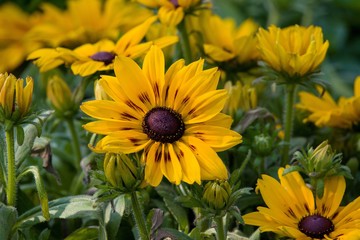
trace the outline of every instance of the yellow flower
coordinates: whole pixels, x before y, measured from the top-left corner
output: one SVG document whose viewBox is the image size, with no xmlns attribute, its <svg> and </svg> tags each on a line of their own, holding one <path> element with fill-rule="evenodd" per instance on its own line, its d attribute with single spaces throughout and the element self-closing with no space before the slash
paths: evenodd
<svg viewBox="0 0 360 240">
<path fill-rule="evenodd" d="M 322 28 L 314 26 L 305 27 L 296 25 L 281 29 L 275 26 L 270 26 L 268 30 L 260 28 L 257 35 L 258 39 L 258 46 L 262 60 L 266 62 L 271 68 L 280 73 L 283 73 L 291 77 L 303 77 L 316 71 L 324 59 L 330 42 L 323 40 Z"/>
<path fill-rule="evenodd" d="M 227 81 L 224 86 L 224 87 L 228 92 L 229 97 L 224 107 L 223 112 L 224 112 L 232 116 L 236 113 L 236 111 L 240 109 L 244 111 L 249 111 L 250 109 L 254 109 L 257 105 L 257 96 L 255 88 L 252 87 L 247 84 L 243 84 L 239 81 L 236 82 L 236 85 L 232 85 L 231 81 Z"/>
<path fill-rule="evenodd" d="M 39 49 L 28 56 L 28 59 L 37 59 L 33 62 L 40 67 L 40 71 L 46 71 L 65 63 L 71 66 L 73 73 L 83 76 L 87 76 L 99 71 L 112 70 L 113 68 L 113 61 L 115 57 L 120 55 L 129 57 L 136 58 L 143 54 L 150 49 L 151 45 L 155 44 L 161 47 L 165 47 L 178 41 L 178 36 L 169 36 L 160 38 L 153 41 L 141 42 L 153 22 L 156 21 L 156 17 L 151 17 L 143 23 L 132 29 L 125 34 L 115 43 L 113 41 L 105 39 L 93 44 L 86 44 L 77 48 L 72 51 L 66 48 L 46 49 Z"/>
<path fill-rule="evenodd" d="M 108 76 L 102 76 L 100 83 L 104 90 L 114 100 L 97 100 L 85 102 L 81 106 L 82 111 L 98 120 L 84 125 L 84 129 L 97 134 L 106 135 L 96 145 L 93 150 L 97 152 L 132 153 L 142 151 L 142 160 L 145 165 L 145 179 L 151 186 L 157 186 L 164 176 L 172 183 L 178 184 L 182 181 L 191 184 L 202 180 L 227 179 L 228 175 L 226 167 L 216 152 L 225 150 L 239 144 L 242 140 L 241 135 L 229 129 L 231 122 L 230 117 L 220 113 L 226 101 L 226 90 L 216 90 L 219 77 L 219 73 L 216 68 L 203 70 L 204 60 L 199 60 L 185 67 L 182 59 L 172 64 L 166 73 L 163 53 L 155 44 L 146 55 L 141 69 L 132 59 L 120 56 L 115 59 L 114 68 L 116 77 Z"/>
<path fill-rule="evenodd" d="M 0 122 L 4 123 L 6 119 L 14 123 L 20 122 L 28 114 L 30 107 L 32 99 L 33 87 L 33 81 L 31 77 L 27 77 L 25 87 L 24 86 L 24 79 L 16 79 L 15 75 L 5 73 L 1 73 L 0 76 Z"/>
<path fill-rule="evenodd" d="M 257 187 L 259 189 L 267 207 L 258 207 L 258 211 L 244 215 L 243 218 L 246 224 L 260 226 L 260 231 L 265 232 L 271 231 L 280 235 L 302 240 L 321 239 L 337 239 L 359 229 L 360 213 L 360 196 L 343 208 L 339 206 L 342 200 L 345 190 L 346 184 L 343 176 L 338 176 L 325 179 L 323 198 L 315 198 L 312 192 L 307 186 L 301 176 L 298 172 L 292 172 L 283 176 L 284 169 L 280 167 L 278 174 L 280 182 L 270 176 L 264 175 L 258 180 Z"/>
<path fill-rule="evenodd" d="M 169 26 L 175 26 L 179 24 L 183 20 L 185 15 L 193 11 L 200 6 L 205 6 L 201 2 L 201 0 L 146 0 L 136 0 L 140 3 L 148 7 L 153 8 L 158 8 L 158 16 L 161 22 Z"/>
<path fill-rule="evenodd" d="M 334 100 L 328 92 L 325 92 L 320 98 L 310 93 L 306 92 L 300 92 L 299 95 L 301 103 L 297 104 L 297 108 L 302 109 L 311 113 L 308 117 L 304 119 L 304 122 L 312 122 L 318 127 L 324 127 L 324 126 L 348 129 L 356 125 L 360 122 L 360 76 L 355 79 L 354 85 L 354 96 L 349 98 L 341 97 L 340 98 L 337 103 Z M 320 87 L 317 91 L 321 92 Z"/>
<path fill-rule="evenodd" d="M 73 99 L 71 90 L 67 84 L 63 79 L 56 75 L 51 78 L 47 84 L 47 91 L 46 89 L 47 96 L 58 115 L 63 116 L 65 116 L 72 115 L 74 110 L 75 105 Z"/>
<path fill-rule="evenodd" d="M 43 46 L 41 42 L 36 41 L 29 36 L 29 33 L 34 26 L 41 22 L 38 16 L 34 14 L 30 15 L 21 10 L 20 8 L 15 5 L 10 3 L 6 3 L 1 5 L 0 10 L 0 59 L 7 59 L 0 62 L 0 72 L 11 71 L 20 66 L 24 61 L 29 53 Z"/>
<path fill-rule="evenodd" d="M 204 50 L 206 55 L 211 59 L 218 62 L 223 62 L 235 59 L 237 63 L 242 64 L 257 60 L 259 53 L 256 47 L 257 45 L 256 34 L 258 26 L 255 22 L 250 19 L 246 20 L 237 28 L 233 19 L 223 19 L 219 16 L 215 15 L 204 14 L 200 19 L 203 33 L 204 35 Z"/>
<path fill-rule="evenodd" d="M 141 23 L 152 15 L 150 11 L 143 8 L 134 3 L 123 0 L 109 0 L 105 1 L 97 0 L 67 0 L 67 10 L 62 10 L 51 4 L 45 3 L 41 5 L 43 22 L 32 29 L 31 34 L 32 38 L 39 40 L 46 43 L 52 47 L 75 47 L 87 43 L 93 43 L 105 38 L 115 40 L 118 38 L 119 34 L 128 30 Z"/>
</svg>

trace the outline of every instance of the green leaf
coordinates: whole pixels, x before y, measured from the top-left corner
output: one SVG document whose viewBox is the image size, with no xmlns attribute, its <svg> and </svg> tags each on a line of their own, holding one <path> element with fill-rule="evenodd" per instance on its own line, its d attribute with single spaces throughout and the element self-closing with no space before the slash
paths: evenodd
<svg viewBox="0 0 360 240">
<path fill-rule="evenodd" d="M 235 206 L 232 206 L 229 210 L 230 214 L 235 217 L 238 222 L 242 224 L 244 224 L 244 221 L 241 215 L 239 208 Z"/>
<path fill-rule="evenodd" d="M 24 137 L 23 144 L 20 146 L 18 143 L 15 147 L 15 157 L 17 166 L 19 166 L 26 158 L 30 154 L 35 138 L 39 135 L 39 131 L 38 127 L 34 126 L 34 124 L 29 124 L 24 127 Z M 52 112 L 53 111 L 46 111 L 39 116 L 39 119 L 33 120 L 40 122 L 40 121 L 44 121 L 49 117 Z M 41 129 L 41 124 L 40 127 Z"/>
<path fill-rule="evenodd" d="M 186 210 L 179 204 L 178 203 L 173 201 L 173 199 L 164 198 L 164 201 L 166 206 L 175 219 L 179 225 L 180 229 L 185 232 L 188 232 L 189 230 L 189 224 Z"/>
<path fill-rule="evenodd" d="M 126 195 L 122 195 L 113 200 L 113 205 L 109 203 L 106 207 L 104 214 L 104 218 L 108 235 L 108 240 L 116 239 L 116 236 L 123 217 L 126 205 L 125 196 Z"/>
<path fill-rule="evenodd" d="M 64 219 L 83 218 L 98 219 L 99 217 L 99 210 L 94 206 L 95 201 L 93 200 L 91 196 L 83 195 L 79 195 L 77 196 L 71 196 L 57 199 L 49 202 L 49 210 L 51 219 L 57 218 Z M 38 223 L 46 221 L 42 214 L 40 206 L 31 209 L 21 215 L 18 219 L 16 223 L 16 227 L 22 228 L 29 227 Z"/>
<path fill-rule="evenodd" d="M 302 171 L 302 168 L 300 166 L 296 165 L 297 166 L 291 166 L 288 168 L 284 169 L 283 174 L 283 176 L 287 174 L 295 171 L 300 171 L 298 172 Z"/>
<path fill-rule="evenodd" d="M 17 142 L 20 147 L 23 144 L 24 140 L 24 131 L 22 127 L 23 126 L 17 125 L 16 128 L 17 138 Z"/>
<path fill-rule="evenodd" d="M 0 239 L 11 239 L 11 232 L 15 223 L 16 223 L 17 216 L 17 212 L 16 208 L 9 206 L 7 206 L 2 203 L 0 203 Z"/>
<path fill-rule="evenodd" d="M 99 230 L 98 227 L 92 226 L 88 227 L 78 229 L 71 234 L 67 237 L 66 236 L 65 240 L 97 240 L 98 238 L 98 234 Z"/>
<path fill-rule="evenodd" d="M 194 240 L 188 236 L 188 235 L 183 232 L 178 231 L 174 229 L 168 228 L 161 228 L 161 231 L 159 230 L 160 231 L 162 236 L 165 237 L 167 236 L 171 238 L 169 239 L 173 239 L 190 240 Z M 158 233 L 159 235 L 159 232 Z"/>
<path fill-rule="evenodd" d="M 259 227 L 249 238 L 249 240 L 260 240 L 260 232 Z"/>
</svg>

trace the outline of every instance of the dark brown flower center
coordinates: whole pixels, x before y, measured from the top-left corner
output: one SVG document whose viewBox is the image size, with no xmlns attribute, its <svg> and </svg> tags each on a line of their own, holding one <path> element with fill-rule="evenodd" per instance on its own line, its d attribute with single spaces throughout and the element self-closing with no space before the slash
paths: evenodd
<svg viewBox="0 0 360 240">
<path fill-rule="evenodd" d="M 317 214 L 307 216 L 301 219 L 299 223 L 298 222 L 298 227 L 301 232 L 308 236 L 308 237 L 321 239 L 325 237 L 323 236 L 330 233 L 335 230 L 334 229 L 334 225 L 331 220 L 327 218 Z"/>
<path fill-rule="evenodd" d="M 155 141 L 166 143 L 172 143 L 178 140 L 183 136 L 185 129 L 185 125 L 180 114 L 169 108 L 165 107 L 155 107 L 148 112 L 145 116 L 143 122 L 142 121 L 143 132 L 147 134 L 149 138 Z"/>
<path fill-rule="evenodd" d="M 175 7 L 179 7 L 178 0 L 170 0 L 170 1 Z"/>
<path fill-rule="evenodd" d="M 111 63 L 112 63 L 113 59 L 115 58 L 115 54 L 114 54 L 110 52 L 102 51 L 100 51 L 96 53 L 89 57 L 95 61 L 99 61 L 104 62 L 105 65 L 107 65 Z"/>
</svg>

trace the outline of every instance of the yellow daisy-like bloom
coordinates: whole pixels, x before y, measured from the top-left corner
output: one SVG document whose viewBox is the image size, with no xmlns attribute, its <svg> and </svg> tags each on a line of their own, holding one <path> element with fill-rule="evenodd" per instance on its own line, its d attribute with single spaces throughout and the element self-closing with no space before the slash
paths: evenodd
<svg viewBox="0 0 360 240">
<path fill-rule="evenodd" d="M 43 46 L 40 42 L 36 41 L 29 36 L 29 33 L 33 27 L 41 22 L 40 18 L 35 14 L 30 15 L 21 10 L 20 8 L 15 5 L 10 3 L 7 3 L 0 6 L 0 59 L 7 59 L 0 62 L 0 72 L 11 71 L 21 65 L 24 61 L 29 53 Z"/>
<path fill-rule="evenodd" d="M 300 109 L 307 111 L 311 113 L 308 117 L 304 119 L 304 122 L 312 122 L 318 127 L 324 127 L 324 126 L 348 129 L 356 125 L 360 122 L 360 76 L 355 79 L 354 85 L 354 96 L 349 98 L 340 97 L 337 104 L 328 92 L 326 92 L 320 97 L 319 97 L 307 92 L 300 92 L 299 95 L 300 99 L 300 103 L 295 106 Z M 321 92 L 320 87 L 317 91 Z"/>
<path fill-rule="evenodd" d="M 303 77 L 316 71 L 324 59 L 330 42 L 323 40 L 322 28 L 314 26 L 306 27 L 295 25 L 281 29 L 275 26 L 270 26 L 267 30 L 260 28 L 257 35 L 258 41 L 258 48 L 260 52 L 261 58 L 264 61 L 273 69 L 280 73 L 284 73 L 291 77 Z"/>
<path fill-rule="evenodd" d="M 67 0 L 67 10 L 62 10 L 53 5 L 47 3 L 41 4 L 43 22 L 32 29 L 31 35 L 34 39 L 39 40 L 53 47 L 75 47 L 85 43 L 93 43 L 105 38 L 115 40 L 117 39 L 120 33 L 125 32 L 149 18 L 152 14 L 149 10 L 142 8 L 137 4 L 122 0 L 109 0 L 105 1 L 99 0 Z"/>
<path fill-rule="evenodd" d="M 41 72 L 49 70 L 63 64 L 71 65 L 73 73 L 83 76 L 87 76 L 99 71 L 103 71 L 113 69 L 113 61 L 116 56 L 125 56 L 133 58 L 136 58 L 148 51 L 154 43 L 160 47 L 165 47 L 178 41 L 178 36 L 168 36 L 156 39 L 155 40 L 141 43 L 141 42 L 152 23 L 156 21 L 156 17 L 151 17 L 143 23 L 132 29 L 125 34 L 115 43 L 113 41 L 105 39 L 93 44 L 85 44 L 71 51 L 72 50 L 64 48 L 48 49 L 39 49 L 28 56 L 28 59 L 35 59 L 35 64 L 39 66 Z"/>
<path fill-rule="evenodd" d="M 85 130 L 95 133 L 105 135 L 92 150 L 99 152 L 132 153 L 142 151 L 142 160 L 145 165 L 145 179 L 151 186 L 157 186 L 164 176 L 172 183 L 178 184 L 182 181 L 191 184 L 198 183 L 202 180 L 221 179 L 227 179 L 228 175 L 226 167 L 216 152 L 225 150 L 239 144 L 242 140 L 242 136 L 230 129 L 231 118 L 220 112 L 226 101 L 226 90 L 216 90 L 219 78 L 219 73 L 216 68 L 203 70 L 204 60 L 199 60 L 185 67 L 182 59 L 172 64 L 165 74 L 164 54 L 155 44 L 146 55 L 141 69 L 132 59 L 120 56 L 115 59 L 114 68 L 116 77 L 103 76 L 99 82 L 105 91 L 113 100 L 95 100 L 86 102 L 81 105 L 81 109 L 90 116 L 98 120 L 84 125 Z"/>
<path fill-rule="evenodd" d="M 232 81 L 229 81 L 225 83 L 224 87 L 228 92 L 229 97 L 224 107 L 224 112 L 230 114 L 232 117 L 236 112 L 236 111 L 240 109 L 244 111 L 249 111 L 250 109 L 254 109 L 257 105 L 257 96 L 255 88 L 250 86 L 249 84 L 243 84 L 239 81 L 238 80 L 234 86 L 231 82 Z"/>
<path fill-rule="evenodd" d="M 283 176 L 284 168 L 280 168 L 278 174 L 280 182 L 270 176 L 264 175 L 257 181 L 257 188 L 261 193 L 267 207 L 258 207 L 258 212 L 250 213 L 243 216 L 245 223 L 251 225 L 259 226 L 262 232 L 270 231 L 283 236 L 291 237 L 298 240 L 325 239 L 350 239 L 345 237 L 360 228 L 360 196 L 343 208 L 339 206 L 341 202 L 346 188 L 346 184 L 343 176 L 336 176 L 325 179 L 323 198 L 314 197 L 313 193 L 308 187 L 298 172 L 292 172 Z"/>
<path fill-rule="evenodd" d="M 161 22 L 169 26 L 175 26 L 179 24 L 183 19 L 184 17 L 187 12 L 191 12 L 198 7 L 202 5 L 201 0 L 136 0 L 140 3 L 148 7 L 153 8 L 157 8 L 158 10 L 158 16 Z"/>
<path fill-rule="evenodd" d="M 33 87 L 33 81 L 31 77 L 26 77 L 26 84 L 24 88 L 24 79 L 16 79 L 15 75 L 4 73 L 0 73 L 0 110 L 1 108 L 0 117 L 0 121 L 3 122 L 6 120 L 9 120 L 13 122 L 21 121 L 21 119 L 27 115 L 29 111 L 32 99 Z"/>
<path fill-rule="evenodd" d="M 206 55 L 211 59 L 218 62 L 223 62 L 235 59 L 237 63 L 242 64 L 255 60 L 259 57 L 259 53 L 257 49 L 257 44 L 256 33 L 259 27 L 253 20 L 249 19 L 246 20 L 237 28 L 233 19 L 222 19 L 220 16 L 207 14 L 200 18 L 202 29 L 204 36 L 204 50 Z"/>
</svg>

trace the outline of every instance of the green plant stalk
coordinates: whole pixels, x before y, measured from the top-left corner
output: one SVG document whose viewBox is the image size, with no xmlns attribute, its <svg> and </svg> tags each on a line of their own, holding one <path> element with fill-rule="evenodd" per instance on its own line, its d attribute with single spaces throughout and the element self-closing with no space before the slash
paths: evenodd
<svg viewBox="0 0 360 240">
<path fill-rule="evenodd" d="M 80 169 L 80 162 L 82 158 L 82 156 L 80 148 L 79 140 L 78 135 L 75 129 L 74 122 L 75 121 L 71 118 L 72 119 L 66 119 L 66 121 L 68 125 L 73 143 L 73 150 L 75 154 L 76 158 L 74 163 L 74 167 L 77 169 Z"/>
<path fill-rule="evenodd" d="M 16 193 L 17 189 L 16 182 L 16 165 L 15 161 L 14 140 L 14 129 L 12 126 L 10 129 L 6 131 L 5 136 L 6 134 L 7 155 L 7 181 L 6 190 L 7 200 L 7 204 L 11 206 L 15 206 L 16 202 Z"/>
<path fill-rule="evenodd" d="M 131 199 L 133 212 L 132 212 L 137 226 L 139 231 L 140 237 L 141 240 L 150 240 L 150 238 L 146 225 L 143 213 L 137 196 L 137 192 L 135 191 L 134 190 L 131 194 Z"/>
<path fill-rule="evenodd" d="M 227 236 L 227 232 L 225 230 L 223 221 L 222 217 L 218 216 L 214 218 L 214 220 L 216 224 L 216 230 L 217 240 L 226 240 Z"/>
<path fill-rule="evenodd" d="M 187 64 L 191 63 L 192 59 L 191 49 L 190 47 L 190 43 L 186 27 L 185 18 L 184 16 L 184 19 L 180 22 L 178 26 L 178 30 L 180 35 L 180 44 L 183 56 L 184 59 L 186 64 Z"/>
<path fill-rule="evenodd" d="M 285 104 L 286 106 L 284 114 L 285 131 L 284 134 L 284 145 L 282 151 L 282 155 L 281 166 L 285 166 L 289 161 L 289 156 L 290 142 L 292 134 L 293 127 L 294 109 L 294 101 L 296 86 L 295 84 L 288 84 L 287 86 L 286 84 L 286 89 Z"/>
</svg>

